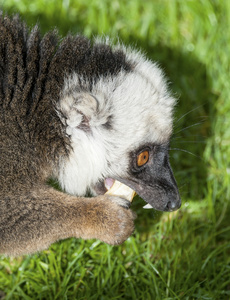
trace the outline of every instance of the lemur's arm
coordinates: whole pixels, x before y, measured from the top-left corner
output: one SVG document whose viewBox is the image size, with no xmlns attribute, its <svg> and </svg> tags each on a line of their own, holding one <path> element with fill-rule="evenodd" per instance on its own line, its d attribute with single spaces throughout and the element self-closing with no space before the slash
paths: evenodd
<svg viewBox="0 0 230 300">
<path fill-rule="evenodd" d="M 109 244 L 119 244 L 123 242 L 130 236 L 134 229 L 133 221 L 134 216 L 131 210 L 121 206 L 122 205 L 126 206 L 127 202 L 123 199 L 106 195 L 92 198 L 79 198 L 68 195 L 48 187 L 40 187 L 25 194 L 18 193 L 10 196 L 6 196 L 1 200 L 0 213 L 1 217 L 0 222 L 0 253 L 11 255 L 18 255 L 35 252 L 45 249 L 51 244 L 57 240 L 72 237 L 79 237 L 86 239 L 97 238 Z"/>
</svg>

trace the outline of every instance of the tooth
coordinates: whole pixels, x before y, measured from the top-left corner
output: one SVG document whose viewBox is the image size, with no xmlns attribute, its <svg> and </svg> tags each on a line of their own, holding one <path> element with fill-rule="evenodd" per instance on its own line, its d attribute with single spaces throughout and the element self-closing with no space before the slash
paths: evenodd
<svg viewBox="0 0 230 300">
<path fill-rule="evenodd" d="M 146 205 L 142 208 L 147 209 L 153 209 L 153 207 L 149 204 Z"/>
</svg>

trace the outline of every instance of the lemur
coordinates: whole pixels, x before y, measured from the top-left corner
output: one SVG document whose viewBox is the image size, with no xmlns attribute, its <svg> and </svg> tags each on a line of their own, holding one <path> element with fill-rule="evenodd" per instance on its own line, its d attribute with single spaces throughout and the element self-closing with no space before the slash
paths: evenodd
<svg viewBox="0 0 230 300">
<path fill-rule="evenodd" d="M 134 232 L 134 215 L 125 199 L 105 194 L 114 180 L 118 180 L 131 188 L 156 210 L 171 211 L 178 209 L 181 204 L 179 193 L 169 162 L 168 151 L 173 125 L 173 112 L 176 101 L 170 94 L 165 77 L 158 65 L 139 52 L 121 44 L 115 45 L 106 40 L 96 39 L 92 41 L 80 35 L 69 35 L 62 39 L 56 30 L 48 32 L 43 38 L 37 25 L 31 31 L 18 16 L 9 17 L 1 12 L 0 17 L 0 247 L 0 253 L 8 255 L 19 255 L 41 251 L 58 240 L 73 237 L 85 239 L 95 238 L 112 245 L 121 244 Z M 49 177 L 59 181 L 62 191 L 57 190 L 47 184 Z M 144 152 L 145 159 L 138 162 Z M 85 197 L 88 191 L 93 197 Z"/>
</svg>

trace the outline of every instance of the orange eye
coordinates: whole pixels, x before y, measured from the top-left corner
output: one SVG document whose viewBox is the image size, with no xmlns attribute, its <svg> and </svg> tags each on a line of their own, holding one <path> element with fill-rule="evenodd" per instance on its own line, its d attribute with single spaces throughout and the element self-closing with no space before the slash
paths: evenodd
<svg viewBox="0 0 230 300">
<path fill-rule="evenodd" d="M 140 167 L 144 165 L 148 162 L 149 158 L 149 151 L 146 150 L 146 151 L 141 152 L 137 157 L 137 166 Z"/>
</svg>

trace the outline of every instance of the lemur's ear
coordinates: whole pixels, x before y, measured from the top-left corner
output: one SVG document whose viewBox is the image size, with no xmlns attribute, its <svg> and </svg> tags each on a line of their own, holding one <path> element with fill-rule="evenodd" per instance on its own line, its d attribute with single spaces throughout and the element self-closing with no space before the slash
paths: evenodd
<svg viewBox="0 0 230 300">
<path fill-rule="evenodd" d="M 90 131 L 90 122 L 93 117 L 96 113 L 98 109 L 98 102 L 96 98 L 92 95 L 88 93 L 84 92 L 79 92 L 78 94 L 65 96 L 60 102 L 58 106 L 58 111 L 60 112 L 62 121 L 66 124 L 70 131 L 77 128 L 86 131 Z"/>
</svg>

